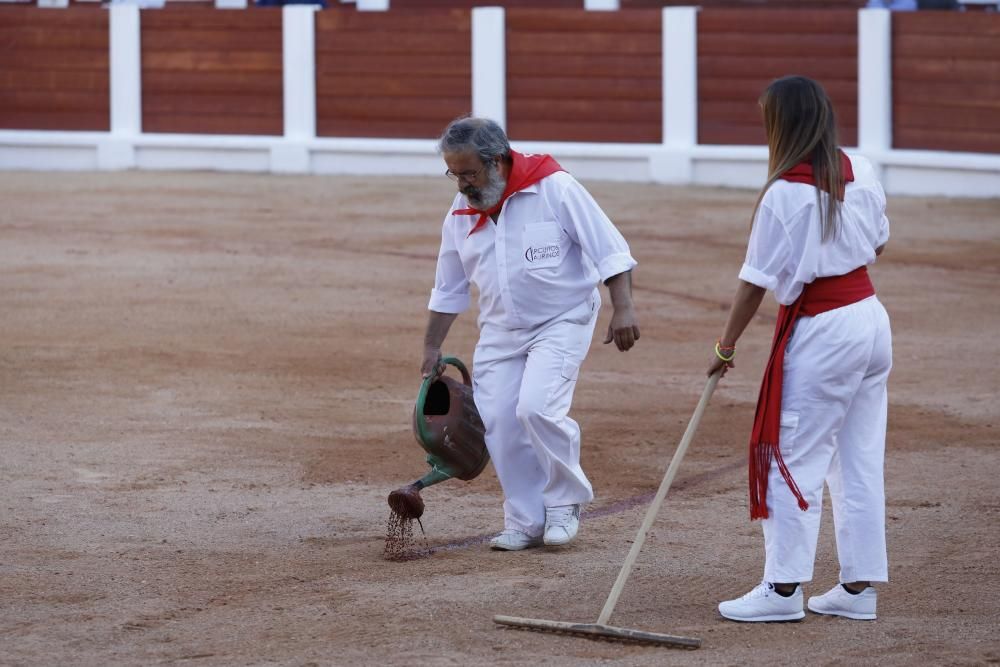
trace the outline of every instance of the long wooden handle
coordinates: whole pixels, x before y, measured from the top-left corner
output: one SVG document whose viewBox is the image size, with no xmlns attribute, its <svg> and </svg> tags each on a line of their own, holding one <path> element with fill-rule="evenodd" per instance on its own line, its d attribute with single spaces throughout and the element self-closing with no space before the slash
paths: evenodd
<svg viewBox="0 0 1000 667">
<path fill-rule="evenodd" d="M 606 625 L 614 609 L 639 553 L 661 505 L 666 496 L 678 468 L 694 435 L 709 400 L 721 376 L 721 369 L 710 377 L 680 442 L 674 454 L 659 488 L 646 513 L 645 517 L 613 587 L 596 623 Z"/>
</svg>

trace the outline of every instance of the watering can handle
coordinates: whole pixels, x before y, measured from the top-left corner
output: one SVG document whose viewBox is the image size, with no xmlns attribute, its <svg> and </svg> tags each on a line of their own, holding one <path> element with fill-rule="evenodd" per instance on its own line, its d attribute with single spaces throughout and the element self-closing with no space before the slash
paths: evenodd
<svg viewBox="0 0 1000 667">
<path fill-rule="evenodd" d="M 419 390 L 416 405 L 416 414 L 420 417 L 423 413 L 424 406 L 430 386 L 436 381 L 437 376 L 434 375 L 424 378 Z M 440 366 L 453 365 L 461 372 L 464 384 L 471 387 L 472 383 L 470 373 L 464 364 L 457 358 L 448 356 L 441 359 Z M 426 430 L 425 420 L 419 417 L 416 421 L 420 439 L 424 442 L 430 440 L 431 436 Z"/>
<path fill-rule="evenodd" d="M 441 373 L 424 378 L 420 391 L 422 396 L 424 396 L 432 383 L 444 372 L 444 367 L 448 365 L 454 366 L 461 372 L 463 383 L 468 386 L 472 385 L 470 374 L 465 365 L 458 358 L 449 356 L 441 359 L 438 366 L 442 369 Z"/>
</svg>

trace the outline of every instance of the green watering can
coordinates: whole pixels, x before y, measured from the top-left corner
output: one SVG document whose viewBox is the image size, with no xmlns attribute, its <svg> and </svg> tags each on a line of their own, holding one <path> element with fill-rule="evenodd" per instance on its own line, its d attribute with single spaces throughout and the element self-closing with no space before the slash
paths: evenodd
<svg viewBox="0 0 1000 667">
<path fill-rule="evenodd" d="M 413 430 L 417 441 L 427 454 L 426 460 L 431 469 L 420 479 L 389 494 L 388 502 L 393 512 L 407 519 L 417 519 L 423 514 L 424 504 L 419 493 L 421 489 L 451 478 L 468 481 L 478 477 L 490 459 L 485 444 L 485 429 L 473 398 L 471 376 L 463 363 L 455 357 L 444 357 L 441 362 L 442 371 L 450 364 L 459 370 L 462 382 L 443 374 L 423 379 L 413 412 Z"/>
</svg>

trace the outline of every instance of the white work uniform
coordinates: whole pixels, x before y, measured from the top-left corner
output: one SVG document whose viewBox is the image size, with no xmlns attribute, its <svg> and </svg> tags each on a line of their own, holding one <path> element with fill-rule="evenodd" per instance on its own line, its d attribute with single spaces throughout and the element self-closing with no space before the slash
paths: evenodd
<svg viewBox="0 0 1000 667">
<path fill-rule="evenodd" d="M 544 529 L 545 507 L 588 503 L 593 497 L 592 487 L 580 465 L 580 428 L 568 415 L 579 368 L 588 352 L 601 302 L 596 284 L 636 266 L 626 242 L 586 190 L 569 174 L 559 171 L 507 198 L 495 224 L 490 219 L 484 227 L 469 236 L 477 216 L 449 214 L 444 221 L 435 282 L 428 308 L 441 313 L 461 313 L 469 307 L 471 283 L 478 287 L 480 337 L 473 359 L 474 398 L 486 428 L 486 444 L 504 493 L 505 526 L 537 537 Z M 449 211 L 469 207 L 466 198 L 459 193 Z"/>
<path fill-rule="evenodd" d="M 820 522 L 824 480 L 829 488 L 833 510 L 841 582 L 888 581 L 885 537 L 884 458 L 887 406 L 887 380 L 892 364 L 891 335 L 888 315 L 875 295 L 861 301 L 813 316 L 801 316 L 796 322 L 784 357 L 779 450 L 810 508 L 803 513 L 775 464 L 770 467 L 767 499 L 769 518 L 762 521 L 766 556 L 764 581 L 785 583 L 811 581 Z M 789 305 L 815 278 L 842 275 L 876 260 L 875 250 L 889 239 L 889 224 L 885 214 L 885 195 L 867 159 L 851 158 L 855 180 L 847 184 L 837 238 L 823 243 L 815 186 L 778 180 L 765 193 L 752 229 L 745 262 L 738 276 L 743 280 L 774 291 L 778 303 Z"/>
</svg>

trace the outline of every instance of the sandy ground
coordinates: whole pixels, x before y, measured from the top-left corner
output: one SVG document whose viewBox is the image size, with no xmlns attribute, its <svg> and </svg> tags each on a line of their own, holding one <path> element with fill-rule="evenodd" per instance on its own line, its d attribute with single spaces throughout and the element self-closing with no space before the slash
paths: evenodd
<svg viewBox="0 0 1000 667">
<path fill-rule="evenodd" d="M 498 628 L 494 613 L 587 622 L 595 620 L 704 385 L 703 369 L 722 325 L 743 251 L 754 193 L 736 190 L 587 183 L 628 239 L 640 264 L 634 284 L 643 338 L 627 355 L 595 341 L 579 382 L 573 414 L 585 432 L 583 460 L 597 491 L 576 543 L 566 549 L 491 553 L 484 541 L 502 526 L 501 494 L 491 467 L 473 482 L 449 481 L 425 491 L 425 557 L 403 563 L 382 560 L 388 492 L 426 471 L 410 425 L 439 229 L 453 186 L 444 179 L 369 179 L 201 174 L 4 174 L 0 182 L 0 430 L 0 663 L 7 665 L 498 665 L 1000 664 L 1000 522 L 996 339 L 1000 326 L 1000 202 L 899 198 L 889 201 L 894 237 L 872 276 L 893 320 L 895 340 L 887 463 L 891 582 L 881 587 L 877 622 L 856 622 L 810 615 L 800 624 L 740 625 L 719 618 L 716 603 L 749 590 L 762 576 L 762 537 L 747 517 L 744 452 L 775 309 L 771 298 L 741 342 L 739 366 L 720 384 L 611 621 L 616 625 L 704 639 L 699 651 L 624 645 Z M 811 595 L 836 583 L 837 567 L 827 507 Z M 476 334 L 472 312 L 457 321 L 445 350 L 469 361 Z M 597 331 L 607 327 L 607 304 Z"/>
</svg>

